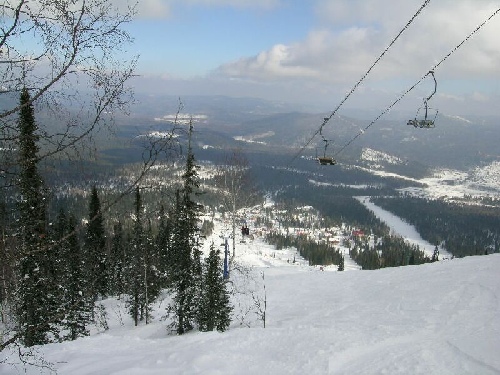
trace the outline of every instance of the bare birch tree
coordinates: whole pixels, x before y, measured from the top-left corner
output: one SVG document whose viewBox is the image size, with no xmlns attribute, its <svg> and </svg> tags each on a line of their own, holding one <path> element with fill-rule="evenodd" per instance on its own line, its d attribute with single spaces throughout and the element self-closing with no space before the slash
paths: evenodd
<svg viewBox="0 0 500 375">
<path fill-rule="evenodd" d="M 256 200 L 258 196 L 256 188 L 249 169 L 249 162 L 240 149 L 235 149 L 226 155 L 224 164 L 218 167 L 215 178 L 217 187 L 222 190 L 223 194 L 222 203 L 226 212 L 230 215 L 232 235 L 232 257 L 236 257 L 236 228 L 238 220 L 238 210 L 249 205 Z"/>
<path fill-rule="evenodd" d="M 91 139 L 92 132 L 112 124 L 113 113 L 126 111 L 126 105 L 134 98 L 125 83 L 133 76 L 137 58 L 128 54 L 125 48 L 133 41 L 123 26 L 130 21 L 135 13 L 135 7 L 128 7 L 123 11 L 116 8 L 110 0 L 5 0 L 0 3 L 0 153 L 1 158 L 0 171 L 5 177 L 14 173 L 15 159 L 12 155 L 18 135 L 16 127 L 17 115 L 20 109 L 19 94 L 25 87 L 30 93 L 30 104 L 43 108 L 46 118 L 39 119 L 41 150 L 39 159 L 61 154 L 73 154 L 83 149 L 83 141 Z"/>
</svg>

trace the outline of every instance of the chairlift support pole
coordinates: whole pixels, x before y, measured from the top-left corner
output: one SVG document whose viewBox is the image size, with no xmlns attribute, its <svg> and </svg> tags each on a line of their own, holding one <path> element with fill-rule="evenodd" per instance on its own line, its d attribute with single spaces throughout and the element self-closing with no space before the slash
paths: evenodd
<svg viewBox="0 0 500 375">
<path fill-rule="evenodd" d="M 223 278 L 225 279 L 229 279 L 229 267 L 228 263 L 229 245 L 228 239 L 229 238 L 225 237 L 225 241 L 224 245 L 225 249 L 224 254 L 224 263 Z"/>
</svg>

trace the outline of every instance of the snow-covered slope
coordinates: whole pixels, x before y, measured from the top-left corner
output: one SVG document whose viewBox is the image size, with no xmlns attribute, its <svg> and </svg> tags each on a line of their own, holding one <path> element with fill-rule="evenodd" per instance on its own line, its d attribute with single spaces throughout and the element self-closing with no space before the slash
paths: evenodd
<svg viewBox="0 0 500 375">
<path fill-rule="evenodd" d="M 37 349 L 30 361 L 43 364 L 38 358 L 44 358 L 46 367 L 21 365 L 17 356 L 17 349 L 0 353 L 0 374 L 52 374 L 49 367 L 64 375 L 99 374 L 141 375 L 188 374 L 445 374 L 500 374 L 500 291 L 500 254 L 452 260 L 417 266 L 358 272 L 323 272 L 299 262 L 293 266 L 287 261 L 293 253 L 292 249 L 278 251 L 268 246 L 257 236 L 254 240 L 237 244 L 237 256 L 243 264 L 256 265 L 244 281 L 247 286 L 252 279 L 253 295 L 266 300 L 266 329 L 255 312 L 242 320 L 241 306 L 235 305 L 236 318 L 229 331 L 205 333 L 194 332 L 181 336 L 168 336 L 165 322 L 158 318 L 164 314 L 166 301 L 155 304 L 157 317 L 152 324 L 135 327 L 126 314 L 123 302 L 107 301 L 110 329 L 76 341 L 48 345 Z M 236 283 L 241 282 L 241 273 L 234 271 L 231 276 Z"/>
<path fill-rule="evenodd" d="M 387 224 L 391 230 L 391 233 L 403 237 L 409 243 L 417 246 L 430 258 L 432 258 L 434 252 L 435 246 L 422 238 L 413 225 L 406 222 L 390 212 L 383 209 L 377 206 L 372 202 L 370 201 L 369 197 L 355 197 L 359 201 L 379 219 Z M 453 255 L 439 245 L 439 259 L 448 258 L 452 258 Z"/>
<path fill-rule="evenodd" d="M 500 162 L 497 161 L 465 171 L 439 168 L 434 170 L 431 176 L 420 178 L 409 177 L 402 174 L 388 171 L 387 166 L 389 165 L 404 164 L 405 163 L 396 157 L 377 151 L 369 149 L 364 149 L 361 160 L 363 165 L 358 168 L 377 176 L 394 178 L 416 183 L 414 187 L 410 187 L 401 189 L 403 192 L 418 196 L 429 198 L 439 198 L 446 199 L 463 198 L 464 196 L 483 197 L 487 196 L 500 197 Z"/>
<path fill-rule="evenodd" d="M 404 161 L 396 156 L 390 155 L 384 152 L 379 151 L 369 148 L 363 148 L 361 155 L 361 160 L 363 161 L 372 168 L 382 168 L 382 164 L 390 164 L 395 165 L 404 164 Z"/>
<path fill-rule="evenodd" d="M 472 185 L 478 185 L 498 192 L 500 189 L 500 162 L 496 161 L 483 167 L 477 167 L 472 171 L 471 176 L 469 183 Z"/>
<path fill-rule="evenodd" d="M 462 198 L 467 195 L 470 196 L 482 197 L 487 196 L 500 197 L 500 162 L 494 162 L 487 165 L 475 168 L 469 171 L 463 171 L 444 169 L 436 170 L 433 176 L 421 179 L 419 182 L 423 183 L 425 187 L 402 189 L 405 191 L 416 195 L 433 198 Z"/>
</svg>

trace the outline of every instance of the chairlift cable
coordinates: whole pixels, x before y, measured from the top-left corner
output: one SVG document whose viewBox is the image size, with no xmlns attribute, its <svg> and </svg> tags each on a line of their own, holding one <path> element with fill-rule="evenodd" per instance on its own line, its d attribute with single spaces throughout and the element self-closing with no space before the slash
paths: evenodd
<svg viewBox="0 0 500 375">
<path fill-rule="evenodd" d="M 323 128 L 331 119 L 338 111 L 345 101 L 349 98 L 377 64 L 388 51 L 397 40 L 403 33 L 411 24 L 417 17 L 425 7 L 429 4 L 431 0 L 425 0 L 418 10 L 390 43 L 370 67 L 367 71 L 361 78 L 353 87 L 350 91 L 342 100 L 329 116 L 324 118 L 323 122 L 320 126 L 308 140 L 306 143 L 292 159 L 291 162 L 293 162 L 304 150 L 312 141 L 318 134 L 321 134 Z"/>
<path fill-rule="evenodd" d="M 363 129 L 362 129 L 349 141 L 340 149 L 336 152 L 334 156 L 336 156 L 340 153 L 351 144 L 369 128 L 389 111 L 410 92 L 426 78 L 432 71 L 432 75 L 434 76 L 433 72 L 466 42 L 478 31 L 487 23 L 500 12 L 500 7 L 484 21 L 478 26 L 463 40 L 456 46 L 442 59 L 438 63 L 432 67 L 430 71 L 423 76 L 414 84 L 409 88 L 398 98 L 390 105 L 378 116 Z"/>
</svg>

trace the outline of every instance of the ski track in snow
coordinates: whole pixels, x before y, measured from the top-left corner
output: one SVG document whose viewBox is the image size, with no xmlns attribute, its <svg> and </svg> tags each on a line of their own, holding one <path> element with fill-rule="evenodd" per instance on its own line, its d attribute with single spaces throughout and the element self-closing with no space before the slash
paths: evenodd
<svg viewBox="0 0 500 375">
<path fill-rule="evenodd" d="M 395 234 L 402 236 L 407 241 L 412 244 L 419 246 L 421 250 L 425 252 L 428 256 L 432 257 L 435 247 L 436 246 L 423 239 L 413 225 L 409 224 L 397 216 L 388 211 L 387 211 L 371 202 L 369 197 L 354 197 L 368 209 L 373 212 L 376 217 L 387 224 Z M 448 251 L 439 246 L 440 259 L 445 258 L 450 258 L 453 256 Z"/>
<path fill-rule="evenodd" d="M 165 314 L 166 300 L 154 304 L 155 319 L 151 324 L 135 327 L 127 314 L 124 302 L 111 299 L 105 301 L 110 329 L 79 340 L 35 348 L 34 353 L 62 375 L 94 375 L 235 374 L 242 375 L 321 374 L 438 374 L 442 375 L 471 374 L 500 374 L 500 305 L 499 301 L 500 285 L 500 254 L 465 258 L 416 266 L 383 269 L 374 271 L 338 272 L 333 268 L 324 273 L 298 257 L 295 265 L 289 262 L 296 253 L 295 249 L 277 250 L 265 243 L 263 238 L 256 236 L 255 240 L 237 244 L 235 259 L 251 268 L 249 276 L 231 270 L 231 280 L 245 293 L 234 297 L 235 316 L 241 317 L 246 302 L 252 304 L 251 292 L 263 299 L 265 283 L 266 299 L 266 329 L 254 310 L 246 318 L 249 328 L 235 318 L 227 333 L 192 331 L 182 336 L 167 335 L 166 323 L 159 318 Z M 17 348 L 0 353 L 0 374 L 56 374 L 45 367 L 23 365 L 19 362 Z M 222 230 L 219 222 L 214 231 L 214 243 L 219 244 L 217 237 Z"/>
</svg>

